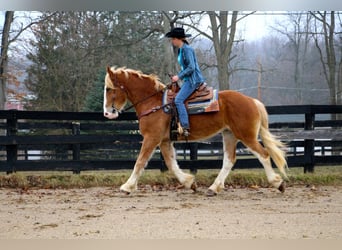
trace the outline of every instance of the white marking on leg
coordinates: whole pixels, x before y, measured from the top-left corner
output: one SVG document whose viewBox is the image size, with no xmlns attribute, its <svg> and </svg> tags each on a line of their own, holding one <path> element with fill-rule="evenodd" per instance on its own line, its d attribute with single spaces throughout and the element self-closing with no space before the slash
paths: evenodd
<svg viewBox="0 0 342 250">
<path fill-rule="evenodd" d="M 134 169 L 128 180 L 120 187 L 120 190 L 123 191 L 130 193 L 136 190 L 137 189 L 137 185 L 139 177 L 142 175 L 144 169 L 142 169 L 139 171 L 138 171 L 135 169 Z"/>
<path fill-rule="evenodd" d="M 154 152 L 155 148 L 154 143 L 149 140 L 145 138 L 144 139 L 143 144 L 136 162 L 132 173 L 128 180 L 120 187 L 120 190 L 123 191 L 130 193 L 136 190 L 139 177 L 140 177 L 144 170 L 149 160 L 152 156 Z"/>
<path fill-rule="evenodd" d="M 258 159 L 263 166 L 269 183 L 273 185 L 274 187 L 278 188 L 281 184 L 283 181 L 280 175 L 275 173 L 275 172 L 272 166 L 270 157 L 264 158 L 260 155 L 257 153 L 251 150 L 250 150 Z"/>
<path fill-rule="evenodd" d="M 226 150 L 224 150 L 223 166 L 222 167 L 219 173 L 214 182 L 209 188 L 210 189 L 216 193 L 217 193 L 223 189 L 225 181 L 231 170 L 234 164 L 231 160 L 229 160 L 228 154 Z"/>
<path fill-rule="evenodd" d="M 182 184 L 187 188 L 191 188 L 191 187 L 194 182 L 194 177 L 193 175 L 184 173 L 179 167 L 179 166 L 176 159 L 176 153 L 174 148 L 172 147 L 173 154 L 172 152 L 172 154 L 173 156 L 170 163 L 171 163 L 171 169 L 174 174 L 181 184 Z"/>
</svg>

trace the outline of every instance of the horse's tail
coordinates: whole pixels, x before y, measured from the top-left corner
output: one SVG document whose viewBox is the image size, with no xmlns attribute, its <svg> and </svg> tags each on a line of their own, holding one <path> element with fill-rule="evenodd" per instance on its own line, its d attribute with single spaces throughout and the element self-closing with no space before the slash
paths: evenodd
<svg viewBox="0 0 342 250">
<path fill-rule="evenodd" d="M 286 155 L 284 149 L 286 145 L 279 140 L 271 133 L 270 134 L 268 123 L 268 114 L 264 105 L 259 101 L 255 99 L 255 102 L 261 115 L 261 117 L 260 136 L 263 142 L 264 146 L 270 155 L 270 156 L 281 173 L 287 178 L 287 175 L 285 170 L 287 167 L 287 162 L 285 157 Z"/>
</svg>

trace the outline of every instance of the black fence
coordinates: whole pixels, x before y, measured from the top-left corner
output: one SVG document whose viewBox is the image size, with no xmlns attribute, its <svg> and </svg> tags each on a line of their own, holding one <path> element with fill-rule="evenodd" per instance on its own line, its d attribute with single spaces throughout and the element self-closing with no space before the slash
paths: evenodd
<svg viewBox="0 0 342 250">
<path fill-rule="evenodd" d="M 102 113 L 88 112 L 39 112 L 10 110 L 8 111 L 0 111 L 0 172 L 33 171 L 71 171 L 75 173 L 90 170 L 108 170 L 129 169 L 133 167 L 140 149 L 142 138 L 138 130 L 138 123 L 135 113 L 129 113 L 121 114 L 117 120 L 109 120 L 103 117 Z M 342 105 L 335 106 L 323 105 L 307 105 L 303 106 L 277 106 L 267 107 L 270 117 L 270 130 L 288 144 L 288 167 L 304 167 L 304 172 L 314 172 L 314 165 L 338 165 L 342 163 L 342 122 L 341 118 L 342 110 Z M 195 143 L 175 143 L 180 167 L 195 172 L 199 169 L 221 169 L 223 155 L 221 137 L 216 136 L 207 141 Z M 249 153 L 240 142 L 237 149 L 238 160 L 234 168 L 253 168 L 262 167 L 256 158 Z M 158 148 L 146 168 L 166 170 Z"/>
</svg>

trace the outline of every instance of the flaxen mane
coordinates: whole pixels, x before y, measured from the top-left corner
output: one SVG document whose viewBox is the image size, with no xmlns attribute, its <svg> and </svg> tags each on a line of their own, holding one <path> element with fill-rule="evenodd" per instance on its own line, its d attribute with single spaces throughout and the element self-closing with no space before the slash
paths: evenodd
<svg viewBox="0 0 342 250">
<path fill-rule="evenodd" d="M 111 71 L 115 74 L 124 74 L 127 80 L 128 78 L 129 80 L 130 75 L 134 75 L 139 78 L 141 79 L 145 79 L 144 78 L 154 83 L 155 84 L 154 87 L 157 91 L 161 90 L 165 88 L 165 86 L 164 84 L 160 82 L 160 80 L 158 76 L 154 74 L 148 74 L 150 75 L 145 74 L 140 71 L 126 68 L 127 67 L 114 68 L 116 67 L 111 67 Z M 115 87 L 107 74 L 105 78 L 105 83 L 107 88 L 108 87 L 114 89 Z"/>
</svg>

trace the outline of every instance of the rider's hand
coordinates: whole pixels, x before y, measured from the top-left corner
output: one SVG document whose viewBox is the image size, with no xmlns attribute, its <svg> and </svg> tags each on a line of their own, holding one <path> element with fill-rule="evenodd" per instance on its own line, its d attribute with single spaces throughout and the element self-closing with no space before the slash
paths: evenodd
<svg viewBox="0 0 342 250">
<path fill-rule="evenodd" d="M 179 79 L 178 75 L 175 75 L 171 77 L 172 82 L 177 82 Z"/>
</svg>

